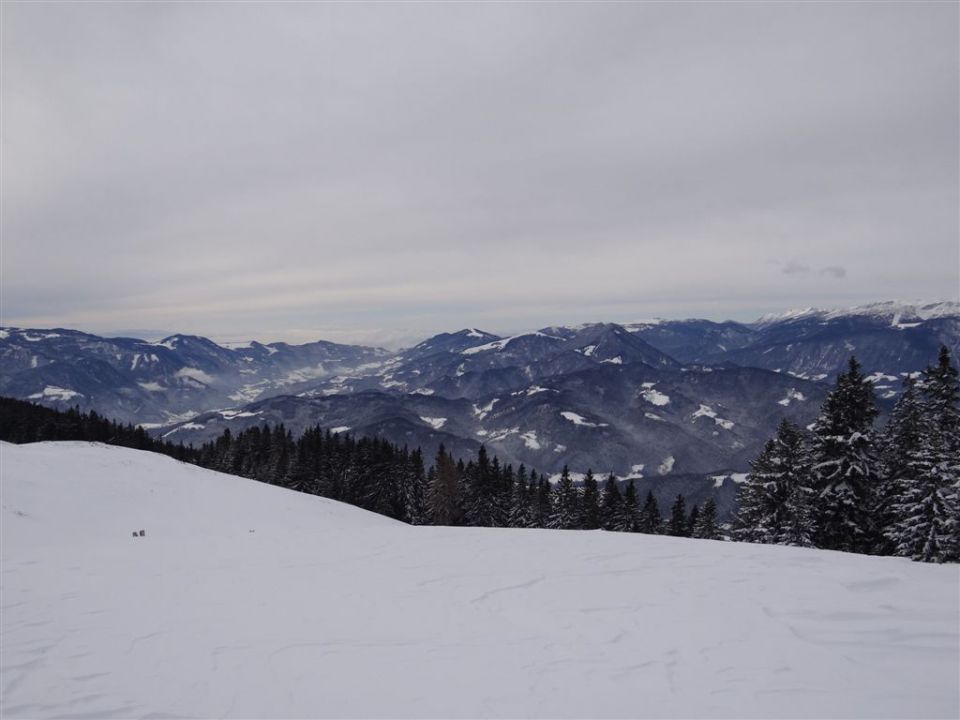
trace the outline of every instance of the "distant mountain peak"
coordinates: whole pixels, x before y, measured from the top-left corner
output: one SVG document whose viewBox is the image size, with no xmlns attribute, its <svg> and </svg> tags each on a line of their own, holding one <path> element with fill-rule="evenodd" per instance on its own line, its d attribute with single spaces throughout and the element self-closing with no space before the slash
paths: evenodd
<svg viewBox="0 0 960 720">
<path fill-rule="evenodd" d="M 919 322 L 932 319 L 948 317 L 960 317 L 960 302 L 952 300 L 924 301 L 915 301 L 909 302 L 890 300 L 843 308 L 819 308 L 813 307 L 793 309 L 780 313 L 767 314 L 758 319 L 754 325 L 761 326 L 804 319 L 832 320 L 847 317 L 870 317 L 889 321 L 894 325 L 906 322 Z"/>
</svg>

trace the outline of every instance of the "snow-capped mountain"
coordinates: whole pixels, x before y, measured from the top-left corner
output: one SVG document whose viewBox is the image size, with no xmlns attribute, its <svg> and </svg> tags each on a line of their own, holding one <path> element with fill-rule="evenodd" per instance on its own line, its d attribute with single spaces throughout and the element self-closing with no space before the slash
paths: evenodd
<svg viewBox="0 0 960 720">
<path fill-rule="evenodd" d="M 119 420 L 143 424 L 178 441 L 201 442 L 223 431 L 263 422 L 284 423 L 293 430 L 316 424 L 360 435 L 376 435 L 432 453 L 442 443 L 461 458 L 471 456 L 484 442 L 503 459 L 553 473 L 562 467 L 646 478 L 744 471 L 782 415 L 806 425 L 812 420 L 835 375 L 855 353 L 887 407 L 900 389 L 903 376 L 933 363 L 941 342 L 960 355 L 960 314 L 957 303 L 880 303 L 849 310 L 792 312 L 750 324 L 696 320 L 552 327 L 505 337 L 473 328 L 437 335 L 399 353 L 319 341 L 303 345 L 249 343 L 221 345 L 201 337 L 176 335 L 154 342 L 125 338 L 105 338 L 70 330 L 0 329 L 0 393 L 61 408 L 77 405 Z"/>
<path fill-rule="evenodd" d="M 280 396 L 255 402 L 240 409 L 211 412 L 157 431 L 170 440 L 196 444 L 216 438 L 227 428 L 235 432 L 254 425 L 283 423 L 295 433 L 314 425 L 363 436 L 379 436 L 399 445 L 419 446 L 431 457 L 441 443 L 459 457 L 472 457 L 483 443 L 502 460 L 554 474 L 567 464 L 575 471 L 615 472 L 619 477 L 657 477 L 686 473 L 708 473 L 718 469 L 745 470 L 782 416 L 806 425 L 814 419 L 828 386 L 762 370 L 736 367 L 660 369 L 641 363 L 603 364 L 475 399 L 418 393 L 402 394 L 376 390 L 309 397 Z"/>
<path fill-rule="evenodd" d="M 900 391 L 900 380 L 904 374 L 921 370 L 933 361 L 941 344 L 946 345 L 956 357 L 960 352 L 960 303 L 949 301 L 934 303 L 912 303 L 885 302 L 839 310 L 806 309 L 765 316 L 754 324 L 716 323 L 705 320 L 683 321 L 665 321 L 627 326 L 632 331 L 652 345 L 686 362 L 716 364 L 728 362 L 739 365 L 764 368 L 808 379 L 830 381 L 845 368 L 851 355 L 856 355 L 867 374 L 875 378 L 879 395 L 892 398 Z"/>
<path fill-rule="evenodd" d="M 59 408 L 78 406 L 124 421 L 145 424 L 167 423 L 215 407 L 234 407 L 266 394 L 295 391 L 303 385 L 329 375 L 380 362 L 387 353 L 381 350 L 322 342 L 293 346 L 281 342 L 265 345 L 255 342 L 228 348 L 198 336 L 174 335 L 153 343 L 131 338 L 105 338 L 68 329 L 34 330 L 7 328 L 0 330 L 0 394 L 36 401 Z"/>
</svg>

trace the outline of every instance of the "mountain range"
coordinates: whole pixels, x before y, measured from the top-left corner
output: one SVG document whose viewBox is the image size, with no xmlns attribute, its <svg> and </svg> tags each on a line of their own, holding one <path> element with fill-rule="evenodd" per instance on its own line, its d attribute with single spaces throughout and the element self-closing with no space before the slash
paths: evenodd
<svg viewBox="0 0 960 720">
<path fill-rule="evenodd" d="M 313 425 L 423 448 L 428 457 L 443 443 L 454 455 L 469 459 L 484 443 L 502 460 L 553 474 L 565 466 L 578 473 L 592 470 L 640 480 L 699 478 L 699 487 L 730 493 L 782 416 L 805 426 L 812 422 L 837 373 L 856 355 L 886 408 L 895 400 L 903 377 L 932 363 L 941 344 L 960 353 L 960 303 L 911 304 L 886 302 L 844 310 L 802 310 L 745 323 L 700 320 L 663 320 L 625 324 L 600 323 L 551 328 L 505 337 L 472 328 L 437 335 L 399 352 L 319 341 L 302 345 L 255 342 L 222 345 L 201 337 L 176 334 L 154 343 L 132 338 L 106 338 L 74 330 L 0 329 L 0 394 L 60 408 L 76 406 L 144 427 L 169 439 L 194 444 L 259 423 L 283 423 L 294 432 Z"/>
</svg>

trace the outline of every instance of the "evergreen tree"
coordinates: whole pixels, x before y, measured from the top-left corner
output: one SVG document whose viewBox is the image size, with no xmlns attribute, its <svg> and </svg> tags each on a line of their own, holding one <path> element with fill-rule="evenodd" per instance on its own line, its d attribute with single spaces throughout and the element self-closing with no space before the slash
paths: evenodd
<svg viewBox="0 0 960 720">
<path fill-rule="evenodd" d="M 638 532 L 640 520 L 637 495 L 634 480 L 630 479 L 627 483 L 620 506 L 620 511 L 614 526 L 614 530 L 621 532 Z"/>
<path fill-rule="evenodd" d="M 580 511 L 578 493 L 571 479 L 568 468 L 564 466 L 560 479 L 557 484 L 555 492 L 555 498 L 549 520 L 548 527 L 558 529 L 573 529 L 579 527 Z"/>
<path fill-rule="evenodd" d="M 497 518 L 501 514 L 497 504 L 499 486 L 501 479 L 499 475 L 499 463 L 492 466 L 485 446 L 481 445 L 478 454 L 476 463 L 469 463 L 466 475 L 465 500 L 464 508 L 466 524 L 473 526 L 490 527 L 495 526 Z"/>
<path fill-rule="evenodd" d="M 601 524 L 601 515 L 598 483 L 594 477 L 592 472 L 589 468 L 583 483 L 583 491 L 581 505 L 580 527 L 584 529 L 591 530 L 600 528 Z"/>
<path fill-rule="evenodd" d="M 693 537 L 693 532 L 699 520 L 700 512 L 699 505 L 694 505 L 689 514 L 687 526 L 687 537 Z"/>
<path fill-rule="evenodd" d="M 412 525 L 421 525 L 427 523 L 426 493 L 427 489 L 421 452 L 419 448 L 410 454 L 404 468 L 404 479 L 402 484 L 403 510 L 403 520 Z"/>
<path fill-rule="evenodd" d="M 711 498 L 707 500 L 702 509 L 698 514 L 691 533 L 694 538 L 715 540 L 720 538 L 720 533 L 717 521 L 717 508 L 715 499 Z"/>
<path fill-rule="evenodd" d="M 652 491 L 648 491 L 643 507 L 639 514 L 639 518 L 638 531 L 649 534 L 659 534 L 663 533 L 663 518 L 657 501 Z"/>
<path fill-rule="evenodd" d="M 942 562 L 958 559 L 958 526 L 960 515 L 957 500 L 957 489 L 960 482 L 960 386 L 947 349 L 942 347 L 937 366 L 929 367 L 924 371 L 921 400 L 908 396 L 909 387 L 898 404 L 890 424 L 893 428 L 890 440 L 902 442 L 903 446 L 888 463 L 890 473 L 885 483 L 889 523 L 885 533 L 896 554 L 927 562 Z"/>
<path fill-rule="evenodd" d="M 801 429 L 787 420 L 782 420 L 773 439 L 767 442 L 759 457 L 751 463 L 751 472 L 738 490 L 739 506 L 734 533 L 736 539 L 750 542 L 812 546 L 815 529 L 812 506 L 814 496 L 812 462 L 807 441 Z"/>
<path fill-rule="evenodd" d="M 513 485 L 507 522 L 509 527 L 520 528 L 531 527 L 532 517 L 530 495 L 527 472 L 525 467 L 522 463 L 519 468 Z"/>
<path fill-rule="evenodd" d="M 839 376 L 835 388 L 826 399 L 814 427 L 813 445 L 816 498 L 815 506 L 816 545 L 823 548 L 855 552 L 869 552 L 876 543 L 876 527 L 872 517 L 877 496 L 877 461 L 872 429 L 878 411 L 875 403 L 872 384 L 865 379 L 855 358 L 851 357 L 848 371 Z"/>
<path fill-rule="evenodd" d="M 553 511 L 554 497 L 554 490 L 552 485 L 547 478 L 540 474 L 537 483 L 537 488 L 534 509 L 534 517 L 535 527 L 545 528 L 550 526 L 550 519 Z"/>
<path fill-rule="evenodd" d="M 601 506 L 601 521 L 603 529 L 608 530 L 615 530 L 618 518 L 621 512 L 621 506 L 624 501 L 617 485 L 615 476 L 611 474 L 606 481 L 603 492 Z"/>
<path fill-rule="evenodd" d="M 428 489 L 428 511 L 433 524 L 438 525 L 458 525 L 462 517 L 460 488 L 458 468 L 454 462 L 452 456 L 447 453 L 443 445 L 441 445 L 436 456 L 432 483 Z"/>
<path fill-rule="evenodd" d="M 667 525 L 666 534 L 677 537 L 688 537 L 689 528 L 686 510 L 685 499 L 682 494 L 678 494 L 671 508 L 671 515 Z"/>
</svg>

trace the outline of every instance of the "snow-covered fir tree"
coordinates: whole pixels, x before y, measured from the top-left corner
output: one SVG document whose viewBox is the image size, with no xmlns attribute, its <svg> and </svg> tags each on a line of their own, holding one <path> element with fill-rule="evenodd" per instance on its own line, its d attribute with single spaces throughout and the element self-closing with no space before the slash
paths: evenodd
<svg viewBox="0 0 960 720">
<path fill-rule="evenodd" d="M 678 494 L 671 508 L 671 514 L 666 529 L 666 534 L 677 537 L 689 537 L 689 527 L 685 499 L 682 494 Z"/>
<path fill-rule="evenodd" d="M 513 484 L 510 502 L 510 508 L 507 521 L 509 527 L 520 528 L 531 527 L 532 516 L 531 509 L 530 489 L 528 485 L 528 477 L 526 468 L 522 463 L 518 470 Z"/>
<path fill-rule="evenodd" d="M 827 397 L 814 426 L 813 450 L 816 497 L 815 505 L 816 545 L 823 548 L 856 552 L 870 552 L 876 544 L 876 528 L 873 520 L 874 504 L 877 496 L 878 466 L 873 434 L 873 423 L 878 413 L 872 385 L 863 375 L 858 361 L 851 356 L 848 371 L 838 377 L 836 387 Z"/>
<path fill-rule="evenodd" d="M 556 486 L 554 500 L 548 526 L 557 529 L 571 529 L 579 527 L 581 513 L 578 490 L 573 484 L 568 468 L 564 466 L 561 477 Z"/>
<path fill-rule="evenodd" d="M 639 523 L 639 513 L 638 500 L 634 480 L 630 479 L 627 483 L 620 506 L 618 515 L 615 520 L 613 530 L 621 532 L 637 532 Z"/>
<path fill-rule="evenodd" d="M 580 505 L 580 519 L 579 526 L 583 529 L 591 530 L 600 528 L 601 524 L 600 499 L 598 484 L 591 470 L 588 470 L 583 482 L 583 490 Z"/>
<path fill-rule="evenodd" d="M 815 532 L 815 523 L 812 510 L 814 494 L 811 452 L 805 435 L 799 427 L 783 419 L 778 427 L 776 436 L 767 442 L 762 452 L 751 465 L 751 471 L 738 491 L 739 507 L 733 536 L 738 540 L 761 543 L 812 546 Z"/>
<path fill-rule="evenodd" d="M 432 481 L 428 488 L 428 497 L 427 502 L 428 512 L 433 524 L 438 525 L 456 525 L 460 523 L 462 516 L 461 491 L 458 468 L 451 455 L 441 445 L 436 456 Z"/>
<path fill-rule="evenodd" d="M 639 514 L 639 519 L 637 528 L 639 532 L 650 534 L 661 534 L 663 531 L 663 518 L 657 501 L 652 491 L 648 491 L 642 508 Z"/>
<path fill-rule="evenodd" d="M 888 429 L 888 441 L 897 446 L 888 459 L 888 475 L 884 484 L 885 518 L 888 522 L 884 535 L 891 543 L 895 554 L 927 562 L 942 562 L 959 559 L 957 534 L 960 515 L 957 499 L 960 476 L 960 385 L 948 351 L 943 347 L 936 366 L 927 368 L 923 375 L 919 395 L 910 384 L 896 407 Z"/>
<path fill-rule="evenodd" d="M 615 476 L 612 473 L 608 478 L 604 486 L 601 501 L 601 521 L 603 529 L 608 530 L 614 530 L 621 511 L 621 506 L 623 502 L 623 498 L 617 485 Z"/>
<path fill-rule="evenodd" d="M 717 519 L 717 506 L 714 499 L 710 498 L 705 502 L 703 507 L 698 514 L 695 521 L 692 525 L 692 537 L 702 539 L 709 539 L 714 540 L 720 538 L 720 532 Z"/>
</svg>

